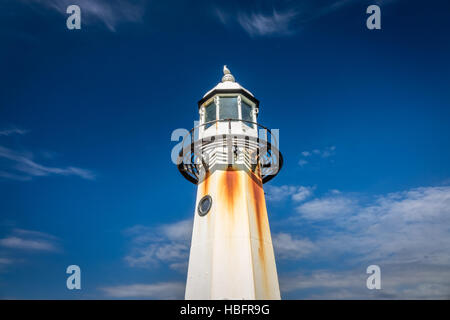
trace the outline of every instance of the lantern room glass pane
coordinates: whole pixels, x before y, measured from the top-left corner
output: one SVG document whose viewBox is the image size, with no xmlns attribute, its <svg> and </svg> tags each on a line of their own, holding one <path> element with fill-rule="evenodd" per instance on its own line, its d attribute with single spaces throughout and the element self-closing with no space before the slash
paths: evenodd
<svg viewBox="0 0 450 320">
<path fill-rule="evenodd" d="M 242 120 L 253 122 L 252 109 L 252 107 L 243 101 L 241 101 L 241 106 Z M 253 128 L 254 126 L 252 123 L 244 122 L 246 125 Z"/>
<path fill-rule="evenodd" d="M 219 104 L 219 119 L 239 119 L 237 97 L 220 97 Z"/>
<path fill-rule="evenodd" d="M 207 122 L 216 120 L 216 106 L 214 102 L 213 102 L 206 106 L 205 109 L 205 123 Z M 205 129 L 206 129 L 213 125 L 215 123 L 210 123 L 205 125 Z"/>
</svg>

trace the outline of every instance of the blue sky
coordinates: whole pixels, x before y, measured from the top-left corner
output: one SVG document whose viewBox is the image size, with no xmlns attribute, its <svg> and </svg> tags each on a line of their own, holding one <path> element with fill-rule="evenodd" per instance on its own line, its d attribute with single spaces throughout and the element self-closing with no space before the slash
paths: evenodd
<svg viewBox="0 0 450 320">
<path fill-rule="evenodd" d="M 190 129 L 198 118 L 196 102 L 220 80 L 222 65 L 227 64 L 238 81 L 261 101 L 259 122 L 268 127 L 280 129 L 280 147 L 286 163 L 279 175 L 265 186 L 282 296 L 287 299 L 344 298 L 450 298 L 450 49 L 450 6 L 447 1 L 370 0 L 272 1 L 201 1 L 7 0 L 0 3 L 0 268 L 0 298 L 40 299 L 183 298 L 196 187 L 182 178 L 170 158 L 172 148 L 171 133 L 178 128 Z M 82 12 L 82 30 L 67 30 L 65 9 L 71 4 L 79 4 Z M 365 8 L 373 3 L 381 6 L 382 30 L 367 30 Z M 366 268 L 373 263 L 381 266 L 382 291 L 366 289 Z M 66 289 L 66 266 L 78 264 L 82 272 L 82 290 Z"/>
</svg>

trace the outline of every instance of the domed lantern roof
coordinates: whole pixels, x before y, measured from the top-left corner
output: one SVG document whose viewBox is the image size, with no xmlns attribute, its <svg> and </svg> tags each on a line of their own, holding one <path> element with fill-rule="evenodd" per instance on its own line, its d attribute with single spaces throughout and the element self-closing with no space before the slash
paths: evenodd
<svg viewBox="0 0 450 320">
<path fill-rule="evenodd" d="M 198 103 L 199 109 L 203 104 L 203 103 L 207 101 L 214 96 L 218 94 L 228 94 L 232 93 L 241 94 L 254 103 L 258 108 L 259 104 L 259 100 L 255 98 L 253 94 L 248 90 L 243 87 L 237 82 L 236 82 L 234 77 L 229 70 L 225 64 L 223 70 L 223 76 L 221 81 L 215 87 L 208 91 Z"/>
</svg>

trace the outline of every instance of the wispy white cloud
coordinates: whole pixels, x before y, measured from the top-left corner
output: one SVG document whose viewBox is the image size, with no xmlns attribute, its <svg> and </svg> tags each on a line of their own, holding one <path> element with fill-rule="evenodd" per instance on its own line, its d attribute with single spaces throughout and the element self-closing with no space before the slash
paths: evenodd
<svg viewBox="0 0 450 320">
<path fill-rule="evenodd" d="M 13 263 L 13 260 L 8 258 L 1 258 L 0 256 L 0 265 L 7 265 Z"/>
<path fill-rule="evenodd" d="M 292 194 L 292 199 L 295 201 L 300 202 L 305 200 L 311 196 L 312 196 L 314 188 L 315 187 L 309 187 L 301 186 L 299 187 L 298 187 L 297 191 Z"/>
<path fill-rule="evenodd" d="M 284 283 L 281 287 L 284 292 L 316 288 L 327 288 L 326 293 L 316 296 L 320 298 L 381 298 L 391 297 L 408 299 L 425 298 L 449 299 L 450 295 L 450 278 L 448 273 L 450 268 L 450 187 L 423 187 L 371 197 L 346 194 L 342 192 L 311 200 L 299 206 L 297 212 L 300 223 L 320 227 L 320 231 L 311 238 L 303 238 L 302 241 L 311 241 L 310 250 L 307 254 L 309 258 L 324 261 L 342 261 L 338 269 L 349 271 L 317 270 L 307 273 L 303 271 L 298 274 L 283 275 Z M 381 266 L 383 292 L 377 294 L 371 293 L 365 288 L 365 268 L 373 263 Z M 288 231 L 284 233 L 295 239 Z M 284 236 L 287 243 L 289 238 Z"/>
<path fill-rule="evenodd" d="M 268 185 L 270 186 L 265 187 L 265 191 L 267 200 L 276 202 L 279 201 L 283 201 L 290 197 L 294 201 L 301 202 L 308 198 L 313 194 L 315 187 L 301 186 L 284 185 L 280 186 L 274 186 Z"/>
<path fill-rule="evenodd" d="M 315 246 L 311 240 L 307 239 L 299 239 L 293 238 L 293 236 L 287 233 L 278 233 L 273 235 L 273 240 L 274 250 L 277 254 L 277 258 L 284 259 L 299 259 L 304 257 L 315 250 Z"/>
<path fill-rule="evenodd" d="M 8 257 L 0 257 L 0 272 L 5 272 L 3 271 L 8 270 L 9 267 L 14 265 L 15 261 L 15 260 Z"/>
<path fill-rule="evenodd" d="M 47 233 L 32 230 L 28 230 L 19 228 L 15 228 L 11 231 L 15 234 L 21 236 L 30 237 L 43 238 L 51 240 L 57 240 L 58 238 L 54 236 Z"/>
<path fill-rule="evenodd" d="M 0 246 L 4 248 L 15 250 L 43 251 L 54 252 L 61 250 L 58 244 L 57 238 L 51 235 L 44 233 L 35 231 L 20 229 L 13 229 L 10 235 L 6 237 L 0 239 Z"/>
<path fill-rule="evenodd" d="M 251 36 L 260 36 L 283 35 L 289 35 L 295 32 L 291 27 L 291 24 L 297 15 L 296 11 L 291 9 L 281 12 L 274 9 L 272 13 L 268 14 L 258 13 L 248 13 L 240 12 L 237 18 L 238 22 L 245 31 Z"/>
<path fill-rule="evenodd" d="M 229 14 L 225 11 L 218 8 L 214 8 L 213 10 L 214 14 L 218 17 L 221 23 L 225 25 L 228 24 L 230 18 Z"/>
<path fill-rule="evenodd" d="M 182 220 L 171 224 L 167 224 L 160 226 L 160 229 L 164 235 L 166 235 L 168 239 L 175 241 L 189 241 L 191 237 L 192 231 L 192 225 L 193 223 L 191 219 L 186 219 L 188 220 Z"/>
<path fill-rule="evenodd" d="M 306 166 L 304 165 L 308 164 L 308 161 L 304 159 L 300 159 L 298 163 L 301 167 Z"/>
<path fill-rule="evenodd" d="M 131 237 L 132 244 L 130 252 L 125 258 L 128 264 L 133 267 L 154 267 L 163 264 L 168 266 L 172 269 L 177 271 L 184 272 L 187 270 L 188 257 L 189 253 L 189 245 L 192 232 L 192 220 L 189 219 L 176 222 L 172 224 L 167 224 L 156 227 L 135 226 L 126 230 L 125 234 Z"/>
<path fill-rule="evenodd" d="M 334 155 L 336 150 L 336 146 L 328 146 L 330 147 L 326 147 L 323 149 L 314 149 L 310 151 L 305 151 L 301 152 L 301 155 L 306 158 L 309 157 L 316 155 L 321 157 L 323 158 L 327 158 Z"/>
<path fill-rule="evenodd" d="M 323 149 L 314 149 L 310 151 L 306 150 L 301 152 L 301 157 L 298 163 L 301 167 L 302 167 L 309 163 L 315 157 L 324 158 L 328 158 L 334 156 L 336 151 L 336 146 L 330 146 Z"/>
<path fill-rule="evenodd" d="M 301 153 L 303 157 L 308 157 L 312 154 L 308 151 L 304 151 Z"/>
<path fill-rule="evenodd" d="M 13 264 L 14 262 L 14 260 L 10 258 L 2 257 L 0 257 L 0 271 L 1 271 L 7 267 Z"/>
<path fill-rule="evenodd" d="M 43 251 L 55 251 L 55 248 L 53 244 L 45 240 L 29 240 L 12 236 L 14 237 L 9 237 L 1 239 L 0 240 L 0 246 L 16 249 L 38 250 Z"/>
<path fill-rule="evenodd" d="M 321 155 L 323 158 L 327 158 L 334 155 L 336 148 L 335 146 L 330 146 L 332 147 L 324 148 L 326 149 L 322 150 Z"/>
<path fill-rule="evenodd" d="M 66 10 L 69 5 L 78 5 L 81 10 L 81 17 L 82 25 L 87 24 L 92 24 L 100 21 L 111 31 L 116 31 L 117 26 L 122 23 L 132 23 L 141 22 L 145 13 L 146 5 L 146 1 L 142 0 L 131 0 L 129 1 L 115 0 L 43 0 L 19 0 L 25 3 L 32 5 L 38 5 L 42 7 L 54 10 L 65 16 L 68 16 Z"/>
<path fill-rule="evenodd" d="M 391 263 L 395 260 L 402 262 L 421 261 L 425 263 L 450 263 L 450 187 L 427 187 L 419 188 L 377 196 L 373 199 L 365 199 L 343 194 L 328 196 L 311 200 L 297 207 L 297 211 L 301 220 L 310 223 L 321 223 L 321 228 L 326 229 L 327 237 L 316 239 L 315 243 L 320 244 L 322 253 L 337 254 L 352 252 L 365 258 L 378 260 L 385 259 Z M 345 246 L 340 245 L 345 242 Z"/>
<path fill-rule="evenodd" d="M 181 282 L 159 282 L 161 283 L 147 284 L 136 284 L 126 285 L 112 286 L 100 288 L 101 292 L 102 290 L 106 296 L 117 298 L 141 298 L 164 299 L 182 299 L 184 295 L 185 284 Z"/>
<path fill-rule="evenodd" d="M 8 136 L 16 134 L 21 135 L 27 134 L 28 130 L 26 130 L 14 127 L 10 127 L 10 128 L 1 129 L 0 132 L 0 136 Z"/>
<path fill-rule="evenodd" d="M 368 275 L 365 271 L 366 266 L 349 270 L 315 270 L 311 272 L 307 272 L 301 271 L 284 276 L 280 281 L 280 286 L 284 293 L 297 292 L 306 292 L 312 289 L 317 293 L 308 295 L 308 299 L 450 299 L 450 269 L 432 265 L 424 264 L 399 264 L 391 265 L 381 265 L 381 290 L 368 290 L 366 286 L 366 282 Z"/>
<path fill-rule="evenodd" d="M 328 197 L 316 199 L 312 200 L 301 205 L 296 208 L 297 212 L 303 217 L 301 218 L 317 220 L 333 219 L 339 216 L 345 215 L 346 216 L 354 212 L 357 205 L 353 199 L 345 197 L 334 196 L 332 197 Z"/>
<path fill-rule="evenodd" d="M 288 292 L 306 289 L 316 289 L 320 288 L 341 290 L 339 289 L 346 289 L 354 283 L 359 283 L 361 288 L 364 289 L 365 283 L 364 279 L 365 275 L 364 270 L 360 270 L 360 272 L 348 271 L 345 272 L 339 271 L 334 272 L 329 270 L 315 270 L 311 272 L 296 272 L 295 274 L 291 274 L 282 278 L 280 282 L 284 292 Z"/>
<path fill-rule="evenodd" d="M 309 0 L 309 1 L 277 3 L 277 8 L 272 8 L 268 10 L 250 11 L 242 7 L 230 9 L 223 7 L 215 7 L 213 11 L 219 22 L 226 26 L 232 26 L 236 23 L 247 32 L 252 37 L 275 36 L 287 36 L 295 34 L 310 22 L 331 14 L 336 11 L 352 4 L 357 3 L 357 0 L 341 0 L 319 1 Z"/>
<path fill-rule="evenodd" d="M 8 160 L 12 163 L 11 168 L 0 170 L 0 177 L 8 179 L 18 180 L 21 181 L 30 180 L 34 177 L 42 176 L 55 175 L 69 176 L 70 175 L 78 176 L 84 179 L 92 180 L 95 179 L 95 175 L 91 171 L 84 169 L 70 166 L 65 168 L 53 167 L 42 165 L 32 159 L 33 155 L 28 152 L 20 152 L 1 146 L 0 147 L 0 158 Z M 15 170 L 12 173 L 11 170 Z"/>
<path fill-rule="evenodd" d="M 8 179 L 12 180 L 23 181 L 28 181 L 32 179 L 30 176 L 26 176 L 18 174 L 16 174 L 4 171 L 0 171 L 0 178 Z"/>
</svg>

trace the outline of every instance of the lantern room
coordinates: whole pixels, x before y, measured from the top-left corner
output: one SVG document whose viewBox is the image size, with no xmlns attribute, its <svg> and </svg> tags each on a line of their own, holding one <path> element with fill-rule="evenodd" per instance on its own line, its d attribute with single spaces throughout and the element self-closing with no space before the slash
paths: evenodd
<svg viewBox="0 0 450 320">
<path fill-rule="evenodd" d="M 225 133 L 230 130 L 234 133 L 239 133 L 253 136 L 257 136 L 257 117 L 259 105 L 259 101 L 254 97 L 252 93 L 236 82 L 234 77 L 226 66 L 224 66 L 222 81 L 204 95 L 204 97 L 198 102 L 200 127 L 199 137 L 203 137 Z"/>
<path fill-rule="evenodd" d="M 276 136 L 272 135 L 272 131 L 257 122 L 257 118 L 259 111 L 259 100 L 249 91 L 236 82 L 228 67 L 224 66 L 222 80 L 215 87 L 206 93 L 198 103 L 199 117 L 199 123 L 184 138 L 181 144 L 181 149 L 177 162 L 178 169 L 185 178 L 196 184 L 200 183 L 207 175 L 215 171 L 235 166 L 237 169 L 240 165 L 244 171 L 255 173 L 261 178 L 263 183 L 273 178 L 279 171 L 283 163 L 283 158 L 278 149 L 278 140 Z"/>
</svg>

